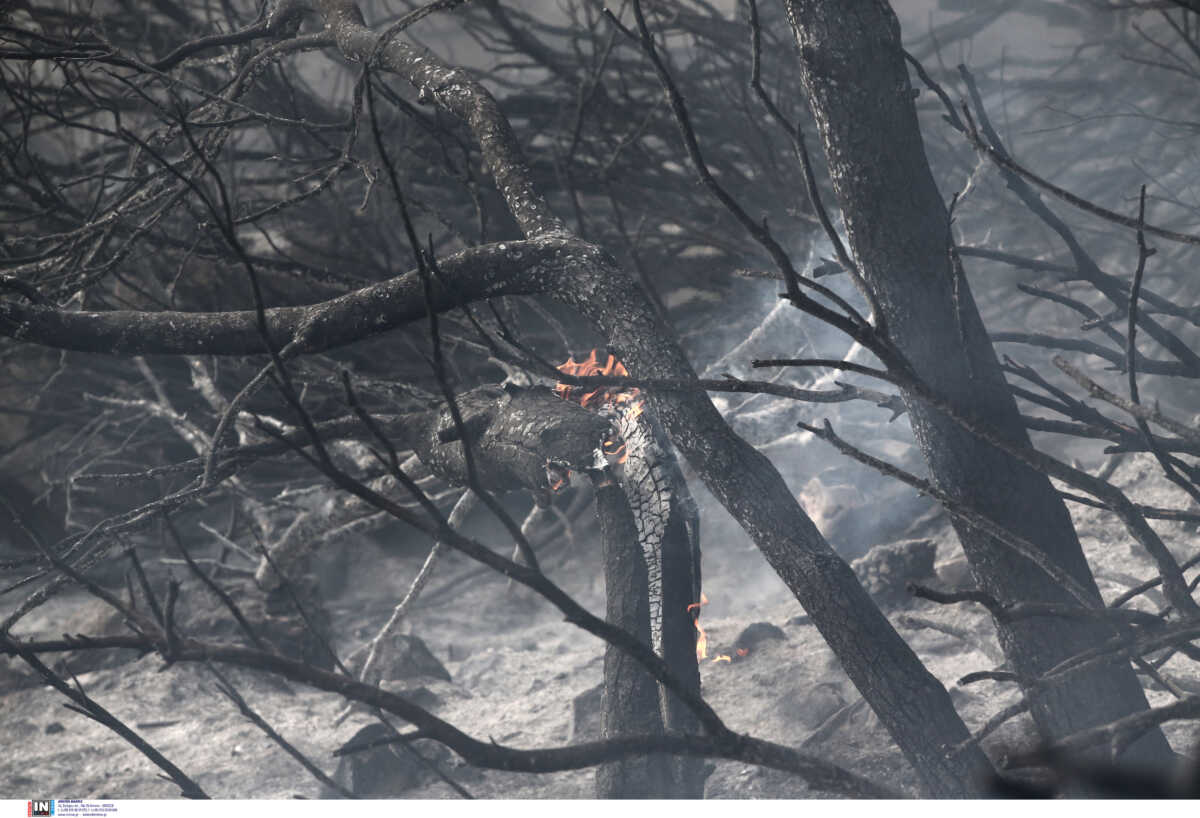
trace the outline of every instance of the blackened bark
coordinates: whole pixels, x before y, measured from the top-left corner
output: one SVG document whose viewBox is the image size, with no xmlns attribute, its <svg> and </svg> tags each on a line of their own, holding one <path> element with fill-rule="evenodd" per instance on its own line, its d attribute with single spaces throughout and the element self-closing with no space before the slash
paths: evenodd
<svg viewBox="0 0 1200 818">
<path fill-rule="evenodd" d="M 152 354 L 192 354 L 239 355 L 267 352 L 254 310 L 213 313 L 125 310 L 97 312 L 64 310 L 7 297 L 0 301 L 0 334 L 64 349 L 125 355 Z M 270 308 L 265 311 L 266 330 L 276 350 L 292 343 L 292 353 L 323 351 L 421 319 L 428 313 L 421 276 L 414 274 L 396 277 L 314 305 Z M 541 237 L 536 240 L 496 243 L 468 249 L 438 260 L 439 278 L 430 292 L 434 308 L 443 312 L 471 299 L 543 292 L 554 278 L 557 260 L 582 243 L 559 237 Z"/>
<path fill-rule="evenodd" d="M 596 481 L 596 510 L 601 527 L 606 596 L 606 619 L 649 646 L 650 642 L 647 574 L 634 519 L 624 492 L 606 472 L 599 472 Z M 663 727 L 659 709 L 658 683 L 637 661 L 616 646 L 608 645 L 605 652 L 602 703 L 602 734 L 605 739 L 633 735 L 662 735 Z M 596 771 L 596 794 L 598 798 L 668 798 L 671 790 L 667 756 L 646 755 L 600 765 Z"/>
<path fill-rule="evenodd" d="M 700 694 L 700 678 L 696 652 L 696 632 L 689 606 L 700 601 L 700 555 L 697 511 L 673 456 L 672 462 L 663 466 L 675 476 L 671 512 L 662 542 L 662 599 L 663 657 L 684 686 L 696 694 Z M 676 798 L 701 799 L 704 794 L 706 761 L 688 756 L 671 759 L 671 772 Z M 696 734 L 702 732 L 699 719 L 676 695 L 664 689 L 662 705 L 665 727 L 668 733 Z"/>
<path fill-rule="evenodd" d="M 611 434 L 611 422 L 575 403 L 562 400 L 544 386 L 522 387 L 510 386 L 482 386 L 459 395 L 456 400 L 463 420 L 462 432 L 469 438 L 480 489 L 502 492 L 523 489 L 536 493 L 545 493 L 570 470 L 581 470 L 591 465 L 593 451 Z M 468 472 L 458 429 L 448 410 L 420 415 L 406 431 L 405 442 L 432 472 L 453 485 L 468 485 Z"/>
<path fill-rule="evenodd" d="M 866 283 L 879 301 L 891 337 L 924 380 L 966 414 L 982 420 L 1015 444 L 1031 445 L 964 277 L 957 275 L 948 256 L 948 216 L 925 156 L 895 15 L 884 0 L 784 0 L 802 55 L 802 80 L 817 121 L 851 246 Z M 906 398 L 915 432 L 937 487 L 1037 545 L 1099 600 L 1099 594 L 1066 509 L 1048 478 L 963 430 L 947 417 Z M 1027 690 L 1036 722 L 1047 737 L 1058 738 L 1147 708 L 1143 690 L 1127 663 L 1117 662 L 1068 677 L 1059 684 Z M 954 522 L 979 587 L 1004 603 L 1031 601 L 1076 604 L 1069 594 L 1035 565 L 975 528 Z M 1062 660 L 1114 636 L 1107 626 L 1080 619 L 1034 618 L 997 624 L 1003 649 L 1021 678 L 1034 678 Z M 1130 748 L 1126 757 L 1148 763 L 1164 763 L 1173 756 L 1160 730 L 1153 730 Z"/>
<path fill-rule="evenodd" d="M 773 568 L 802 605 L 857 687 L 913 766 L 925 795 L 960 798 L 981 793 L 994 770 L 977 745 L 961 752 L 953 749 L 970 737 L 944 686 L 929 672 L 866 593 L 848 565 L 834 551 L 799 504 L 769 459 L 733 432 L 704 394 L 664 392 L 650 395 L 653 409 L 672 441 L 713 494 L 750 535 Z M 685 355 L 646 300 L 635 296 L 634 286 L 602 251 L 595 250 L 575 253 L 576 273 L 570 285 L 552 293 L 603 330 L 617 354 L 635 376 L 645 378 L 696 377 Z"/>
</svg>

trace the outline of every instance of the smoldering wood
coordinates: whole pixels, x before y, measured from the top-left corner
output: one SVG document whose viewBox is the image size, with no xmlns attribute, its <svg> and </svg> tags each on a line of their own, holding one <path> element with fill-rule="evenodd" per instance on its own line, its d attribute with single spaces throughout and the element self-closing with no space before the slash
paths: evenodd
<svg viewBox="0 0 1200 818">
<path fill-rule="evenodd" d="M 484 386 L 462 393 L 456 399 L 463 417 L 463 430 L 469 439 L 463 442 L 448 409 L 416 416 L 406 431 L 404 442 L 432 472 L 450 484 L 464 486 L 469 482 L 462 444 L 469 444 L 474 455 L 478 479 L 483 490 L 502 492 L 520 489 L 542 494 L 554 489 L 547 467 L 549 463 L 559 471 L 580 471 L 590 465 L 593 451 L 612 433 L 610 421 L 573 403 L 561 399 L 544 386 L 520 387 L 512 385 Z"/>
<path fill-rule="evenodd" d="M 696 652 L 695 605 L 701 600 L 701 544 L 698 512 L 677 461 L 656 420 L 652 416 L 649 420 L 655 435 L 664 439 L 660 467 L 671 484 L 671 507 L 661 543 L 663 657 L 684 688 L 696 696 L 700 695 L 700 676 Z M 707 774 L 705 761 L 696 758 L 676 757 L 669 764 L 676 797 L 694 799 L 703 798 Z M 660 687 L 659 705 L 667 734 L 697 734 L 704 730 L 696 715 L 673 691 Z"/>
<path fill-rule="evenodd" d="M 623 491 L 611 487 L 607 472 L 592 473 L 598 487 L 597 510 L 603 532 L 608 615 L 611 623 L 617 621 L 648 644 L 654 645 L 652 605 L 659 610 L 661 655 L 683 689 L 695 697 L 701 694 L 692 611 L 700 598 L 700 548 L 698 512 L 664 433 L 651 414 L 642 413 L 636 421 L 644 425 L 642 442 L 647 451 L 630 454 L 626 467 L 636 458 L 654 457 L 652 488 L 642 483 L 623 483 Z M 702 732 L 700 720 L 675 691 L 654 683 L 652 703 L 646 700 L 641 678 L 629 666 L 630 657 L 617 655 L 610 649 L 605 660 L 604 724 L 613 736 L 639 722 L 678 736 Z M 610 797 L 663 797 L 693 799 L 703 798 L 706 767 L 700 758 L 649 758 L 633 767 L 613 766 L 597 774 L 597 792 Z M 636 505 L 628 492 L 666 492 L 669 507 L 660 528 L 635 519 L 640 507 L 645 514 L 651 498 L 638 498 Z M 656 535 L 659 587 L 651 587 L 643 537 Z M 661 596 L 645 605 L 649 593 Z"/>
</svg>

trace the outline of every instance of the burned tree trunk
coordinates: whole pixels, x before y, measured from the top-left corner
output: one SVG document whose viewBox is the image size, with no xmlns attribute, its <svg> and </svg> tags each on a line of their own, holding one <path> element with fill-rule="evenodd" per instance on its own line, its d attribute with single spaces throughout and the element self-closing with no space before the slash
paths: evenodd
<svg viewBox="0 0 1200 818">
<path fill-rule="evenodd" d="M 701 584 L 698 512 L 669 445 L 665 445 L 662 467 L 672 483 L 672 504 L 661 544 L 663 657 L 686 689 L 699 695 L 700 680 L 696 647 L 696 633 L 692 611 L 700 599 Z M 706 776 L 704 759 L 680 757 L 672 760 L 671 771 L 676 797 L 694 799 L 703 798 Z M 660 703 L 667 733 L 697 734 L 702 731 L 699 719 L 673 692 L 663 690 Z M 656 434 L 662 435 L 655 422 Z"/>
<path fill-rule="evenodd" d="M 650 645 L 650 625 L 646 568 L 638 541 L 634 519 L 624 492 L 606 470 L 593 473 L 596 487 L 596 512 L 601 525 L 606 596 L 606 619 Z M 663 725 L 659 710 L 658 683 L 635 659 L 615 646 L 608 645 L 605 652 L 601 723 L 603 738 L 634 734 L 662 734 Z M 646 755 L 599 766 L 596 771 L 596 797 L 601 798 L 662 798 L 669 792 L 668 758 L 660 755 Z"/>
<path fill-rule="evenodd" d="M 560 383 L 554 390 L 566 400 L 588 406 L 613 419 L 615 435 L 594 453 L 595 468 L 588 472 L 597 486 L 597 510 L 603 535 L 608 620 L 642 640 L 667 663 L 681 688 L 677 690 L 655 683 L 653 709 L 647 709 L 643 686 L 651 677 L 627 655 L 611 649 L 606 653 L 603 712 L 606 737 L 616 737 L 633 726 L 674 735 L 699 735 L 702 722 L 680 696 L 701 697 L 693 613 L 700 599 L 699 514 L 667 437 L 639 390 L 586 390 Z M 597 793 L 606 797 L 646 796 L 695 799 L 703 797 L 705 764 L 700 758 L 678 757 L 614 764 L 597 774 Z M 625 366 L 612 354 L 601 364 L 594 351 L 585 361 L 570 360 L 559 368 L 573 375 L 626 374 Z M 620 492 L 613 493 L 609 455 L 616 459 L 615 470 Z"/>
<path fill-rule="evenodd" d="M 966 282 L 948 257 L 948 216 L 924 153 L 896 17 L 884 0 L 785 0 L 801 53 L 803 83 L 817 122 L 851 247 L 865 282 L 880 304 L 889 334 L 922 379 L 966 415 L 981 420 L 1013 444 L 1031 445 Z M 936 485 L 954 498 L 1032 542 L 1099 601 L 1099 594 L 1064 504 L 1046 476 L 972 435 L 945 415 L 907 397 L 912 424 Z M 1147 708 L 1141 685 L 1126 663 L 1118 661 L 1070 676 L 1056 684 L 1028 688 L 1034 718 L 1047 737 L 1060 737 Z M 997 624 L 1004 652 L 1021 678 L 1034 679 L 1061 661 L 1113 637 L 1112 630 L 1091 620 L 1041 617 Z M 1004 603 L 1030 601 L 1078 604 L 1042 570 L 975 527 L 956 521 L 956 529 L 979 587 Z M 1159 764 L 1172 756 L 1162 732 L 1155 729 L 1129 748 L 1127 759 Z"/>
<path fill-rule="evenodd" d="M 601 526 L 604 554 L 607 620 L 651 645 L 647 571 L 638 530 L 625 493 L 606 470 L 591 472 L 596 486 L 596 512 Z M 662 688 L 637 660 L 610 644 L 605 653 L 602 705 L 602 729 L 605 739 L 624 735 L 673 733 L 697 736 L 701 731 L 699 720 L 675 694 Z M 688 607 L 698 594 L 698 556 L 693 531 L 687 530 L 688 497 L 674 505 L 662 544 L 663 657 L 687 690 L 698 694 L 700 687 L 693 623 Z M 603 765 L 597 769 L 596 793 L 599 798 L 669 798 L 698 799 L 704 797 L 705 763 L 702 758 L 649 756 Z"/>
</svg>

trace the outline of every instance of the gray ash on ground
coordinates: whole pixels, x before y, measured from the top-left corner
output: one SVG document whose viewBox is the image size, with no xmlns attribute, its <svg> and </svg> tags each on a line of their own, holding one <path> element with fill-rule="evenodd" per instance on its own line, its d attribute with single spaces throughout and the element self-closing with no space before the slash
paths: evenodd
<svg viewBox="0 0 1200 818">
<path fill-rule="evenodd" d="M 508 588 L 504 579 L 484 572 L 462 581 L 475 566 L 449 559 L 392 644 L 404 649 L 380 658 L 384 686 L 411 697 L 474 737 L 524 749 L 555 747 L 595 738 L 604 644 L 570 625 L 549 605 Z M 736 661 L 703 661 L 701 668 L 703 695 L 732 729 L 811 752 L 904 793 L 913 793 L 913 774 L 822 638 L 781 584 L 747 595 L 745 588 L 762 581 L 759 566 L 743 554 L 720 554 L 721 543 L 708 544 L 719 571 L 706 571 L 707 605 L 701 619 L 714 654 L 748 651 Z M 177 664 L 165 669 L 157 654 L 96 661 L 81 652 L 64 659 L 64 671 L 75 672 L 86 690 L 218 798 L 321 797 L 323 787 L 218 694 L 212 677 L 202 666 Z M 0 790 L 15 798 L 31 792 L 68 792 L 87 798 L 166 798 L 177 792 L 145 758 L 96 723 L 62 708 L 63 697 L 40 683 L 19 660 L 0 659 L 0 740 L 15 751 L 0 756 Z M 246 671 L 224 669 L 243 697 L 285 737 L 345 786 L 395 798 L 455 798 L 457 793 L 420 761 L 376 755 L 395 769 L 395 781 L 382 783 L 371 759 L 348 761 L 332 754 L 376 722 L 370 713 L 357 709 L 338 724 L 345 703 L 336 696 Z M 977 604 L 944 606 L 913 599 L 884 611 L 946 689 L 972 730 L 1018 698 L 1014 685 L 988 681 L 959 687 L 957 680 L 971 671 L 993 668 L 998 651 L 991 619 Z M 333 643 L 343 658 L 359 647 L 385 622 L 422 554 L 381 572 L 378 553 L 365 549 L 348 559 L 347 578 L 340 595 L 328 598 Z M 484 798 L 590 798 L 594 790 L 592 770 L 533 775 L 469 768 L 452 753 L 425 744 L 422 755 L 473 795 Z M 1136 578 L 1154 576 L 1154 566 L 1100 509 L 1071 508 L 1106 599 L 1111 600 Z M 820 797 L 794 777 L 734 761 L 714 760 L 705 795 L 709 798 Z M 103 604 L 77 590 L 53 599 L 23 620 L 15 632 L 23 638 L 56 638 L 64 632 L 87 633 L 108 621 Z M 596 553 L 585 540 L 553 577 L 592 611 L 603 610 L 603 589 L 597 578 Z M 885 549 L 864 584 L 887 577 L 887 589 L 929 567 L 928 546 Z M 1171 487 L 1149 465 L 1131 457 L 1115 477 L 1138 502 L 1168 506 Z M 969 577 L 945 520 L 924 530 L 939 579 Z M 996 759 L 1027 745 L 1034 733 L 1028 718 L 1015 718 L 982 745 Z M 1176 657 L 1160 670 L 1181 685 L 1200 688 L 1196 665 Z M 1167 735 L 1177 750 L 1190 752 L 1199 737 L 1193 722 L 1167 724 Z M 207 622 L 201 590 L 184 582 L 190 623 Z M 1180 523 L 1153 522 L 1172 542 L 1193 534 Z M 1171 694 L 1150 688 L 1151 704 L 1166 704 Z M 917 556 L 894 562 L 894 551 Z M 426 669 L 405 677 L 415 663 Z"/>
</svg>

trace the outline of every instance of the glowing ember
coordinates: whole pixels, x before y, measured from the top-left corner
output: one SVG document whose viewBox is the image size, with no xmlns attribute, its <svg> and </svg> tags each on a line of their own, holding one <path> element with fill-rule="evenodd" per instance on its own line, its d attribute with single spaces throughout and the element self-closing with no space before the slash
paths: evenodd
<svg viewBox="0 0 1200 818">
<path fill-rule="evenodd" d="M 732 658 L 727 654 L 723 654 L 718 656 L 713 659 L 713 663 L 724 662 L 732 662 Z"/>
<path fill-rule="evenodd" d="M 699 623 L 700 610 L 702 606 L 707 605 L 709 601 L 702 591 L 699 603 L 692 603 L 687 606 L 687 611 L 693 614 L 694 626 L 697 632 L 696 645 L 696 651 L 697 661 L 707 658 L 707 637 L 705 631 Z"/>
<path fill-rule="evenodd" d="M 735 650 L 738 657 L 745 657 L 749 653 L 748 649 L 744 648 L 739 648 Z"/>
<path fill-rule="evenodd" d="M 545 466 L 548 484 L 551 491 L 556 492 L 569 483 L 570 475 L 570 470 L 564 464 L 548 459 Z"/>
</svg>

